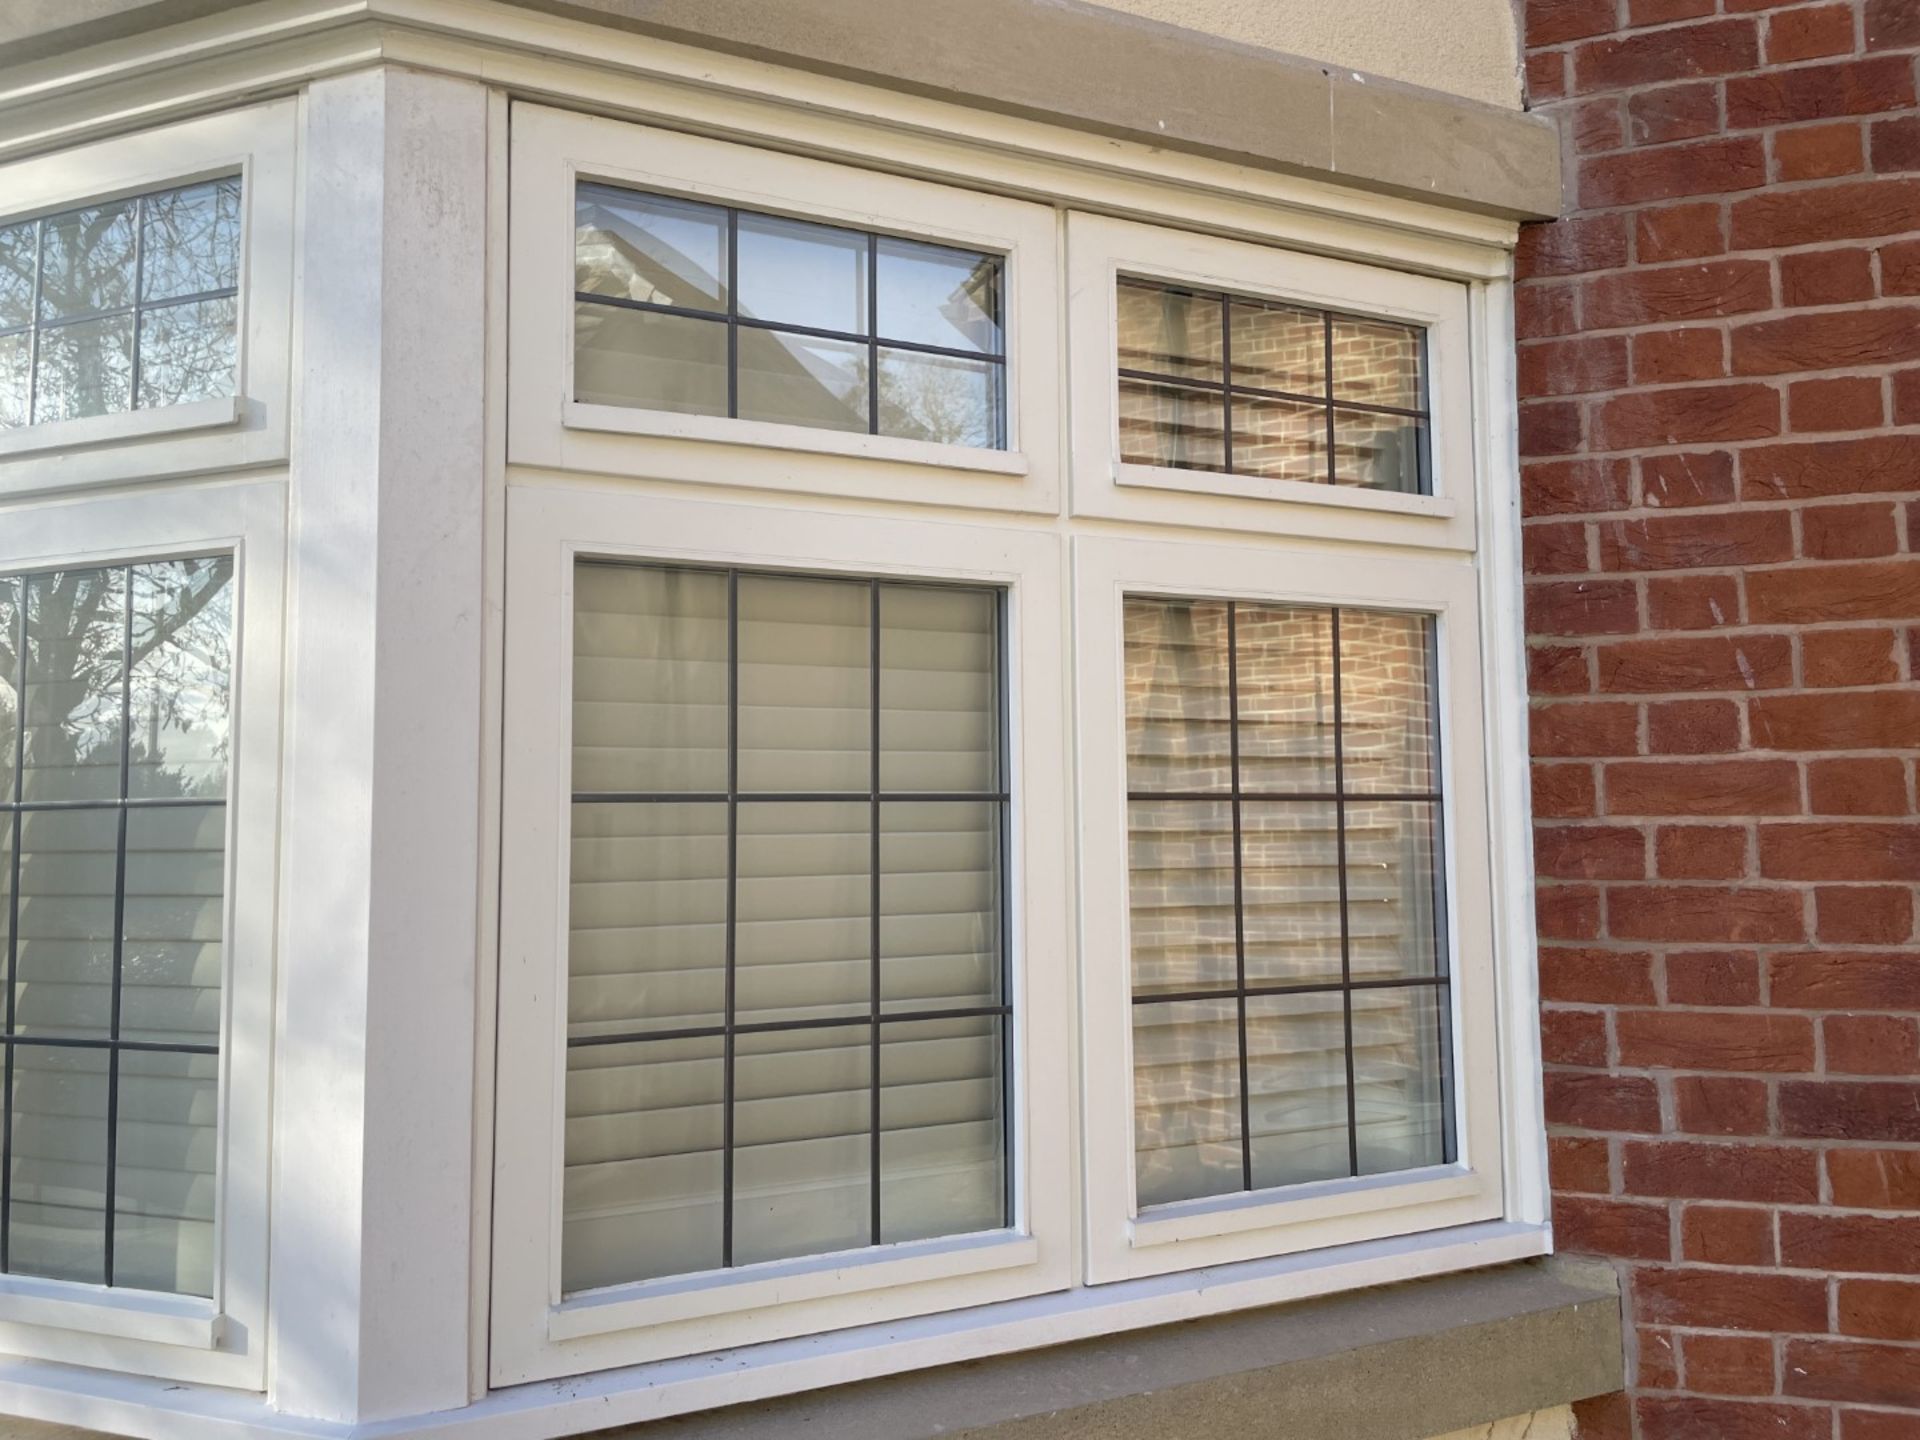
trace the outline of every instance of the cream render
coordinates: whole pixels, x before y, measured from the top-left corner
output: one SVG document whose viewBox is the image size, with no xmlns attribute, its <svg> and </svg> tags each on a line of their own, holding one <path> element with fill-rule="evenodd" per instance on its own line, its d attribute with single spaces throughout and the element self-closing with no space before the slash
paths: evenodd
<svg viewBox="0 0 1920 1440">
<path fill-rule="evenodd" d="M 1342 0 L 1332 4 L 1309 0 L 1093 0 L 1105 8 L 1239 42 L 1516 110 L 1522 104 L 1514 9 L 1509 0 Z"/>
</svg>

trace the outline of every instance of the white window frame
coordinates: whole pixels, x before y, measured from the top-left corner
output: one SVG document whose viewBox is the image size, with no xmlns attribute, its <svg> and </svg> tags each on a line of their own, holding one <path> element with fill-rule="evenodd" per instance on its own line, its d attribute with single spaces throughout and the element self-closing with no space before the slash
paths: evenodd
<svg viewBox="0 0 1920 1440">
<path fill-rule="evenodd" d="M 70 498 L 14 509 L 0 528 L 0 575 L 67 567 L 116 566 L 224 553 L 234 556 L 236 666 L 227 814 L 219 1070 L 219 1144 L 213 1296 L 209 1298 L 0 1274 L 0 1352 L 182 1381 L 256 1390 L 265 1386 L 270 1101 L 275 937 L 285 522 L 284 480 L 270 480 Z"/>
<path fill-rule="evenodd" d="M 283 461 L 287 457 L 295 214 L 296 101 L 283 100 L 200 118 L 0 166 L 0 224 L 237 174 L 242 180 L 242 233 L 237 305 L 236 386 L 233 396 L 0 429 L 0 496 L 140 481 Z"/>
<path fill-rule="evenodd" d="M 1058 446 L 1054 426 L 1061 367 L 1056 212 L 1040 205 L 708 138 L 520 104 L 512 108 L 509 284 L 515 316 L 508 377 L 509 461 L 514 464 L 687 482 L 1013 510 L 1054 512 L 1058 504 Z M 580 181 L 591 181 L 1003 255 L 1006 449 L 981 448 L 716 416 L 689 415 L 573 401 L 574 193 Z"/>
<path fill-rule="evenodd" d="M 1080 878 L 1087 1112 L 1085 1200 L 1088 1278 L 1096 1283 L 1344 1245 L 1494 1219 L 1504 1200 L 1495 962 L 1480 663 L 1481 632 L 1476 576 L 1458 560 L 1278 543 L 1203 544 L 1082 537 L 1075 542 L 1075 623 L 1078 666 L 1077 757 L 1081 775 Z M 1447 936 L 1458 1161 L 1414 1170 L 1249 1192 L 1139 1209 L 1135 1187 L 1125 714 L 1122 604 L 1131 595 L 1162 595 L 1396 610 L 1435 617 L 1442 744 L 1437 784 L 1443 799 Z"/>
<path fill-rule="evenodd" d="M 1063 1290 L 1071 1281 L 1071 1061 L 1060 1041 L 1071 1029 L 1066 816 L 1068 807 L 1059 544 L 1044 532 L 547 486 L 509 489 L 502 799 L 501 1020 L 497 1064 L 491 1383 L 505 1386 Z M 1006 1098 L 1012 1123 L 1013 1224 L 1009 1229 L 627 1284 L 564 1299 L 560 1287 L 565 1068 L 572 581 L 576 558 L 621 558 L 822 573 L 958 581 L 1004 588 L 1011 811 L 1006 883 L 1012 1040 Z"/>
<path fill-rule="evenodd" d="M 1079 515 L 1300 537 L 1352 538 L 1471 551 L 1476 542 L 1474 386 L 1470 291 L 1462 282 L 1258 244 L 1073 212 L 1068 221 L 1072 430 L 1072 510 Z M 1127 463 L 1120 461 L 1117 395 L 1117 281 L 1122 275 L 1421 326 L 1426 331 L 1433 494 L 1418 495 L 1302 481 Z"/>
</svg>

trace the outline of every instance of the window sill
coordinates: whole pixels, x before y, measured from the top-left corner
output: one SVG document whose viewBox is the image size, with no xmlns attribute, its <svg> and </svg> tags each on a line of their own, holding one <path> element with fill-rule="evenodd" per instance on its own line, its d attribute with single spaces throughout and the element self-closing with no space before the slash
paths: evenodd
<svg viewBox="0 0 1920 1440">
<path fill-rule="evenodd" d="M 1408 517 L 1447 520 L 1459 514 L 1457 505 L 1446 497 L 1379 490 L 1166 467 L 1121 463 L 1114 465 L 1115 485 L 1366 511 Z"/>
<path fill-rule="evenodd" d="M 236 395 L 147 410 L 135 410 L 26 426 L 0 432 L 0 459 L 50 450 L 112 444 L 234 426 L 242 418 L 244 401 Z"/>
<path fill-rule="evenodd" d="M 19 1324 L 82 1332 L 93 1335 L 206 1350 L 218 1349 L 223 1337 L 223 1318 L 211 1300 L 152 1292 L 107 1289 L 103 1287 L 22 1276 L 0 1277 L 0 1324 Z"/>
<path fill-rule="evenodd" d="M 733 446 L 815 453 L 1018 477 L 1029 474 L 1028 459 L 1019 451 L 987 449 L 707 415 L 687 415 L 573 401 L 564 405 L 563 424 L 568 429 L 669 439 L 714 442 Z"/>
</svg>

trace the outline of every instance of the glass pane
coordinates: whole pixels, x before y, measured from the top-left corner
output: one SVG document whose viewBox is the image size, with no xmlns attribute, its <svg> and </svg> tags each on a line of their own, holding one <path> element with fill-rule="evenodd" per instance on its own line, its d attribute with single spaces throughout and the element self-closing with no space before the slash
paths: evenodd
<svg viewBox="0 0 1920 1440">
<path fill-rule="evenodd" d="M 679 413 L 726 415 L 728 405 L 727 326 L 720 321 L 651 313 L 586 302 L 575 303 L 574 399 L 580 403 L 605 404 Z"/>
<path fill-rule="evenodd" d="M 1129 911 L 1132 989 L 1134 994 L 1231 988 L 1237 977 L 1233 825 L 1229 802 L 1133 801 L 1129 806 Z"/>
<path fill-rule="evenodd" d="M 1446 1163 L 1449 1158 L 1445 1122 L 1446 1088 L 1444 1029 L 1447 1024 L 1447 987 L 1424 986 L 1400 990 L 1353 991 L 1355 1097 L 1360 1174 L 1374 1174 Z"/>
<path fill-rule="evenodd" d="M 1427 428 L 1423 422 L 1401 416 L 1335 409 L 1335 483 L 1412 494 L 1427 493 Z"/>
<path fill-rule="evenodd" d="M 1326 374 L 1324 319 L 1322 313 L 1278 303 L 1236 298 L 1231 301 L 1231 347 L 1233 384 L 1311 396 L 1324 395 Z"/>
<path fill-rule="evenodd" d="M 32 801 L 112 798 L 120 794 L 124 640 L 127 575 L 126 570 L 67 570 L 30 576 L 26 581 L 29 652 L 25 700 L 24 798 Z"/>
<path fill-rule="evenodd" d="M 134 320 L 130 313 L 106 318 L 68 323 L 39 331 L 33 419 L 37 423 L 120 412 L 131 408 L 132 364 Z"/>
<path fill-rule="evenodd" d="M 881 863 L 880 972 L 882 1010 L 927 1010 L 992 1005 L 1000 1001 L 999 806 L 990 802 L 891 802 L 881 805 L 880 859 Z"/>
<path fill-rule="evenodd" d="M 1223 381 L 1222 358 L 1223 300 L 1219 294 L 1198 295 L 1146 283 L 1122 280 L 1117 287 L 1117 343 L 1119 368 L 1179 378 L 1217 382 Z"/>
<path fill-rule="evenodd" d="M 229 759 L 233 616 L 232 558 L 213 557 L 140 566 L 133 569 L 133 666 L 130 690 L 132 733 L 129 760 L 129 794 L 138 797 L 221 797 L 225 794 Z"/>
<path fill-rule="evenodd" d="M 738 263 L 739 312 L 742 316 L 780 324 L 862 335 L 868 333 L 867 296 L 868 237 L 864 233 L 766 215 L 738 215 Z"/>
<path fill-rule="evenodd" d="M 1002 259 L 968 251 L 882 236 L 877 239 L 878 335 L 886 340 L 995 354 L 1001 353 Z"/>
<path fill-rule="evenodd" d="M 105 1281 L 106 1184 L 108 1056 L 104 1050 L 21 1045 L 15 1047 L 10 1168 L 9 1269 L 12 1273 L 97 1284 Z"/>
<path fill-rule="evenodd" d="M 1288 803 L 1245 801 L 1241 807 L 1242 893 L 1246 975 L 1249 985 L 1292 985 L 1340 982 L 1342 975 L 1340 911 L 1338 810 L 1334 803 Z"/>
<path fill-rule="evenodd" d="M 569 902 L 568 995 L 569 1036 L 576 1037 L 719 1025 L 724 1021 L 727 893 L 727 809 L 724 803 L 686 804 L 576 804 L 573 809 Z"/>
<path fill-rule="evenodd" d="M 115 1285 L 210 1297 L 212 1293 L 217 1165 L 218 1060 L 208 1055 L 123 1052 L 120 1061 L 115 1168 Z"/>
<path fill-rule="evenodd" d="M 1377 801 L 1346 804 L 1346 845 L 1351 974 L 1355 981 L 1424 976 L 1438 974 L 1442 955 L 1438 865 L 1437 808 L 1431 804 Z"/>
<path fill-rule="evenodd" d="M 123 931 L 121 1037 L 141 1041 L 213 1043 L 219 1031 L 224 895 L 226 807 L 185 806 L 128 810 Z"/>
<path fill-rule="evenodd" d="M 11 953 L 12 905 L 11 901 L 14 876 L 13 856 L 18 812 L 0 814 L 0 984 L 11 983 L 6 971 Z"/>
<path fill-rule="evenodd" d="M 997 606 L 992 592 L 887 584 L 880 585 L 880 787 L 886 791 L 992 791 L 996 786 L 997 712 Z"/>
<path fill-rule="evenodd" d="M 1254 1187 L 1265 1188 L 1346 1177 L 1350 1174 L 1343 1000 L 1337 994 L 1249 997 L 1247 1004 L 1249 1112 Z"/>
<path fill-rule="evenodd" d="M 867 583 L 744 574 L 738 581 L 739 788 L 744 792 L 870 792 L 873 778 L 871 587 Z"/>
<path fill-rule="evenodd" d="M 1421 365 L 1425 335 L 1418 328 L 1382 322 L 1338 318 L 1333 319 L 1333 393 L 1336 400 L 1414 409 L 1425 409 Z"/>
<path fill-rule="evenodd" d="M 1133 1008 L 1134 1096 L 1138 1204 L 1143 1207 L 1243 1190 L 1243 1167 L 1236 1004 L 1231 1000 L 1136 1004 Z"/>
<path fill-rule="evenodd" d="M 568 1048 L 563 1187 L 562 1288 L 566 1293 L 719 1267 L 722 1263 L 722 1223 L 725 1060 L 723 1039 L 715 1037 Z"/>
<path fill-rule="evenodd" d="M 871 1027 L 861 1025 L 741 1035 L 736 1042 L 734 1261 L 741 1265 L 853 1248 L 870 1243 L 870 1103 Z"/>
<path fill-rule="evenodd" d="M 872 988 L 870 807 L 864 802 L 757 802 L 738 805 L 735 962 L 736 1016 L 743 1023 L 867 1014 Z"/>
<path fill-rule="evenodd" d="M 22 815 L 15 1027 L 18 1033 L 66 1037 L 104 1037 L 110 1026 L 119 812 L 108 809 L 30 811 Z"/>
<path fill-rule="evenodd" d="M 7 336 L 0 336 L 0 428 L 12 428 L 27 424 L 29 420 L 29 400 L 32 335 L 23 331 Z"/>
<path fill-rule="evenodd" d="M 1121 462 L 1218 472 L 1225 468 L 1224 405 L 1220 393 L 1121 379 L 1118 390 L 1119 451 Z"/>
<path fill-rule="evenodd" d="M 37 222 L 29 221 L 0 228 L 0 330 L 29 325 L 33 318 L 32 300 L 37 262 Z"/>
<path fill-rule="evenodd" d="M 1434 693 L 1431 620 L 1427 617 L 1379 611 L 1342 610 L 1340 616 L 1342 732 L 1345 789 L 1349 792 L 1425 793 L 1436 789 L 1438 712 Z"/>
<path fill-rule="evenodd" d="M 21 597 L 25 581 L 17 577 L 0 577 L 0 803 L 15 801 L 15 767 L 18 742 L 19 706 L 18 683 L 22 617 Z"/>
<path fill-rule="evenodd" d="M 141 267 L 143 301 L 152 301 L 237 287 L 241 215 L 241 182 L 238 176 L 148 196 L 142 203 L 144 231 Z"/>
<path fill-rule="evenodd" d="M 723 573 L 583 562 L 575 567 L 572 786 L 576 792 L 718 793 L 727 789 L 728 583 Z"/>
<path fill-rule="evenodd" d="M 1236 606 L 1235 621 L 1241 789 L 1251 793 L 1331 793 L 1335 790 L 1334 681 L 1331 612 L 1325 608 L 1243 603 Z"/>
<path fill-rule="evenodd" d="M 738 418 L 857 432 L 869 431 L 869 353 L 864 343 L 819 339 L 742 327 L 738 333 Z"/>
<path fill-rule="evenodd" d="M 1128 789 L 1229 792 L 1232 783 L 1227 604 L 1222 601 L 1128 597 L 1124 607 Z"/>
<path fill-rule="evenodd" d="M 727 213 L 723 208 L 593 184 L 581 184 L 576 197 L 575 291 L 685 308 L 721 312 L 726 311 L 725 270 Z"/>
<path fill-rule="evenodd" d="M 1236 394 L 1232 404 L 1233 446 L 1233 473 L 1314 483 L 1326 482 L 1326 410 L 1322 407 L 1293 401 L 1265 399 Z"/>
<path fill-rule="evenodd" d="M 880 1029 L 880 1166 L 882 1242 L 893 1243 L 996 1229 L 1006 1225 L 1006 1180 L 1004 1170 L 1000 1022 L 991 1018 L 892 1024 Z"/>
<path fill-rule="evenodd" d="M 998 362 L 971 360 L 882 348 L 879 354 L 880 434 L 984 449 L 1003 447 L 1004 424 L 1001 414 L 1002 367 Z"/>
<path fill-rule="evenodd" d="M 128 200 L 48 216 L 43 222 L 39 314 L 44 321 L 130 306 L 134 300 L 135 240 L 135 202 Z"/>
<path fill-rule="evenodd" d="M 235 388 L 237 300 L 230 297 L 176 304 L 142 312 L 139 324 L 140 362 L 139 408 L 151 408 L 231 395 Z"/>
</svg>

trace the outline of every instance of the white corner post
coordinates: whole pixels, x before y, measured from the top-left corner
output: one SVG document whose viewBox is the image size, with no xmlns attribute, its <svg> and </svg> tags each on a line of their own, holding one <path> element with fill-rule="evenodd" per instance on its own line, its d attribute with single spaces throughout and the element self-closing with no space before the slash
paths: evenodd
<svg viewBox="0 0 1920 1440">
<path fill-rule="evenodd" d="M 468 1403 L 481 717 L 487 100 L 481 85 L 385 66 L 313 83 L 304 102 L 304 234 L 296 366 L 298 414 L 291 482 L 289 701 L 273 1164 L 270 1401 L 288 1413 L 351 1424 L 458 1406 Z"/>
</svg>

